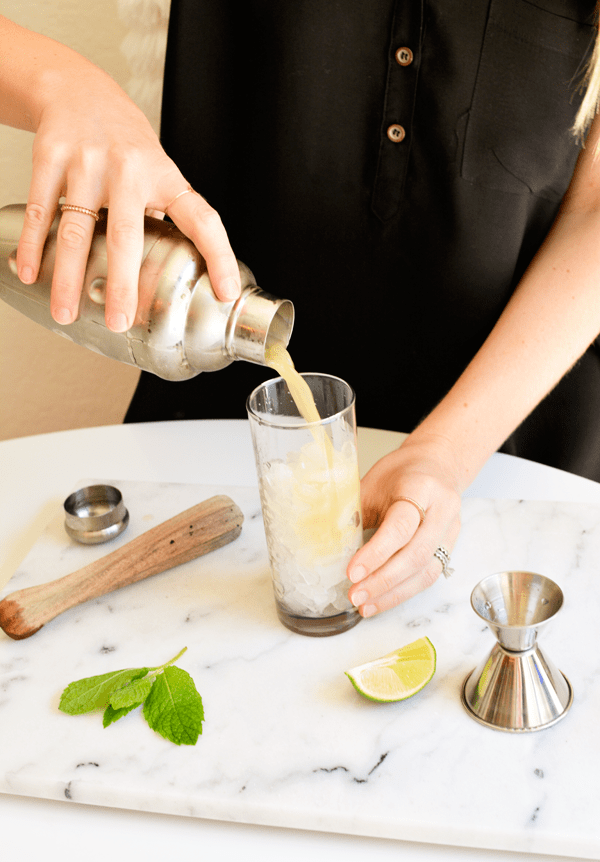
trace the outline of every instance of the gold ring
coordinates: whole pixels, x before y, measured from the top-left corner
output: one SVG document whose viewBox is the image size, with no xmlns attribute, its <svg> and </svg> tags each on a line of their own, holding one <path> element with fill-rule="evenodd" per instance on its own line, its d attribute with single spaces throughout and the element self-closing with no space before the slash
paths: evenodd
<svg viewBox="0 0 600 862">
<path fill-rule="evenodd" d="M 61 205 L 61 212 L 68 211 L 72 211 L 77 212 L 88 215 L 94 218 L 96 222 L 99 221 L 100 217 L 99 213 L 91 209 L 84 207 L 74 205 L 66 204 Z"/>
<path fill-rule="evenodd" d="M 190 186 L 176 195 L 167 205 L 164 209 L 165 214 L 167 214 L 167 211 L 177 199 L 184 195 L 188 193 L 195 193 L 194 189 Z"/>
<path fill-rule="evenodd" d="M 400 501 L 404 501 L 409 503 L 416 507 L 419 512 L 420 518 L 420 522 L 419 526 L 422 524 L 425 518 L 425 511 L 422 506 L 413 499 L 405 496 L 401 496 L 397 498 Z"/>
</svg>

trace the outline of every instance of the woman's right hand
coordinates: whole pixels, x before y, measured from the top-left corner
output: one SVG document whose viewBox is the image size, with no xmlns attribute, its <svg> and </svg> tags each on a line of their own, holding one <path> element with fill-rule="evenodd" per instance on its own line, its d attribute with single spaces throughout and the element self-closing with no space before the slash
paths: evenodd
<svg viewBox="0 0 600 862">
<path fill-rule="evenodd" d="M 179 194 L 190 187 L 187 180 L 164 151 L 147 118 L 109 76 L 74 51 L 2 19 L 9 36 L 22 41 L 19 57 L 35 58 L 21 62 L 37 86 L 21 116 L 14 124 L 34 130 L 33 167 L 24 225 L 17 252 L 18 275 L 25 284 L 36 281 L 44 244 L 62 196 L 67 204 L 96 211 L 105 206 L 108 210 L 107 239 L 108 263 L 106 318 L 109 329 L 122 332 L 131 326 L 137 309 L 138 279 L 142 256 L 145 213 L 161 217 L 165 212 L 193 242 L 205 259 L 215 294 L 222 300 L 236 299 L 240 291 L 239 270 L 224 227 L 217 212 L 198 193 Z M 58 323 L 67 324 L 75 320 L 95 222 L 93 215 L 67 210 L 60 216 L 50 312 Z M 23 86 L 16 94 L 8 87 L 10 97 L 27 100 Z M 37 63 L 40 68 L 34 76 L 30 65 Z"/>
</svg>

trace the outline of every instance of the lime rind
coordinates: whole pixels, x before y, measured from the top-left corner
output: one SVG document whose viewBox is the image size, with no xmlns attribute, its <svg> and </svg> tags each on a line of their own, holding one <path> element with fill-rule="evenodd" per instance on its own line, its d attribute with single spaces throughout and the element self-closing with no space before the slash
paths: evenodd
<svg viewBox="0 0 600 862">
<path fill-rule="evenodd" d="M 436 669 L 436 651 L 429 638 L 423 637 L 376 660 L 363 664 L 345 672 L 355 689 L 364 697 L 375 702 L 387 703 L 405 700 L 417 694 L 431 681 Z"/>
</svg>

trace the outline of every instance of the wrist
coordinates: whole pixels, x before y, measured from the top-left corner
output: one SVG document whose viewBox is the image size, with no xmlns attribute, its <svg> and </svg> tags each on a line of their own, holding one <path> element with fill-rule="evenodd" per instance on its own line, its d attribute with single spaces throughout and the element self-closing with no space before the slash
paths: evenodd
<svg viewBox="0 0 600 862">
<path fill-rule="evenodd" d="M 448 435 L 427 427 L 427 418 L 405 439 L 400 448 L 404 456 L 422 463 L 427 462 L 446 475 L 454 488 L 461 494 L 465 491 L 475 476 L 475 472 L 465 460 L 460 446 Z"/>
</svg>

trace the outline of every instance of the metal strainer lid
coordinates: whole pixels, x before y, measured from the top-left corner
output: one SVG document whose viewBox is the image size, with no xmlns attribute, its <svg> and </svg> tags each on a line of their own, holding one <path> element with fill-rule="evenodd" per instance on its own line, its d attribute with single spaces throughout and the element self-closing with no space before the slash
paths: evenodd
<svg viewBox="0 0 600 862">
<path fill-rule="evenodd" d="M 114 538 L 122 533 L 129 521 L 129 514 L 123 502 L 121 492 L 116 488 L 109 485 L 100 484 L 85 487 L 74 492 L 64 501 L 65 517 L 65 528 L 68 534 L 75 540 L 85 544 L 94 544 L 104 542 Z"/>
</svg>

